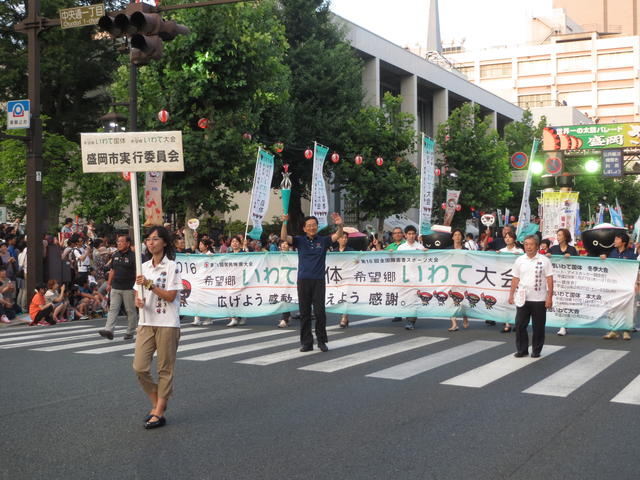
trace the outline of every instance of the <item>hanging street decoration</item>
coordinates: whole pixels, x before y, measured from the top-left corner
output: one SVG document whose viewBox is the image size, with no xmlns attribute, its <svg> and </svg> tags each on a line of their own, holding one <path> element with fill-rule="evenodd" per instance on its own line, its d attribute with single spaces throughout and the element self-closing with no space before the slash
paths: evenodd
<svg viewBox="0 0 640 480">
<path fill-rule="evenodd" d="M 381 157 L 377 157 L 375 162 L 378 166 L 382 166 L 384 162 L 383 158 Z"/>
<path fill-rule="evenodd" d="M 340 157 L 338 153 L 333 153 L 331 156 L 331 161 L 334 163 L 338 163 L 340 159 Z"/>
<path fill-rule="evenodd" d="M 209 124 L 209 123 L 208 119 L 204 118 L 200 118 L 197 124 L 199 128 L 204 129 L 208 128 Z"/>
<path fill-rule="evenodd" d="M 168 112 L 164 109 L 163 109 L 158 112 L 157 117 L 160 122 L 165 123 L 169 120 L 170 117 Z"/>
<path fill-rule="evenodd" d="M 248 141 L 252 139 L 252 135 L 250 133 L 246 132 L 243 135 L 243 139 Z"/>
<path fill-rule="evenodd" d="M 310 159 L 313 158 L 313 151 L 311 149 L 307 148 L 304 153 L 304 155 L 306 159 Z"/>
<path fill-rule="evenodd" d="M 363 157 L 360 155 L 356 155 L 354 160 L 357 165 L 361 165 L 363 162 Z"/>
</svg>

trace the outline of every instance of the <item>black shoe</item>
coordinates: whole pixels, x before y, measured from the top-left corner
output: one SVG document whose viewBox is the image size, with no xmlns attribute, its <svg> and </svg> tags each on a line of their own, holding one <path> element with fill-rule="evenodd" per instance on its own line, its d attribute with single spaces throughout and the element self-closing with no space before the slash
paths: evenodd
<svg viewBox="0 0 640 480">
<path fill-rule="evenodd" d="M 402 317 L 394 317 L 392 320 L 392 322 L 398 322 L 402 321 Z"/>
<path fill-rule="evenodd" d="M 491 320 L 485 320 L 485 324 L 492 326 L 496 325 L 496 322 Z"/>
<path fill-rule="evenodd" d="M 99 330 L 98 332 L 100 336 L 101 336 L 110 340 L 113 340 L 114 337 L 113 332 L 112 332 L 108 330 Z"/>
<path fill-rule="evenodd" d="M 300 348 L 300 352 L 305 352 L 312 351 L 313 349 L 313 345 L 304 345 Z"/>
<path fill-rule="evenodd" d="M 158 417 L 155 415 L 153 415 L 145 422 L 144 427 L 146 429 L 152 429 L 161 427 L 165 425 L 166 421 L 165 417 Z M 151 418 L 155 418 L 154 417 L 159 419 L 155 421 L 151 421 Z"/>
<path fill-rule="evenodd" d="M 528 352 L 516 352 L 513 357 L 520 358 L 528 356 Z"/>
<path fill-rule="evenodd" d="M 532 353 L 531 356 L 531 358 L 538 358 L 540 357 L 540 353 Z"/>
<path fill-rule="evenodd" d="M 124 341 L 130 340 L 134 338 L 134 335 L 132 334 L 125 334 L 123 338 L 123 340 L 126 340 Z"/>
<path fill-rule="evenodd" d="M 323 352 L 328 352 L 329 349 L 328 348 L 325 342 L 320 342 L 319 340 L 318 344 L 318 348 Z"/>
</svg>

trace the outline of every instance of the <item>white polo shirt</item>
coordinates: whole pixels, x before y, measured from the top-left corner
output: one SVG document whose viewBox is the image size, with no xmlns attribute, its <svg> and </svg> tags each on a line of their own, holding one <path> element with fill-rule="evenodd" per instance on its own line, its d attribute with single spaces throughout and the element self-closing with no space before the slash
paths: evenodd
<svg viewBox="0 0 640 480">
<path fill-rule="evenodd" d="M 526 254 L 518 257 L 513 266 L 512 273 L 514 278 L 519 278 L 518 291 L 524 290 L 526 297 L 526 301 L 545 301 L 547 294 L 547 285 L 546 278 L 553 275 L 553 271 L 551 263 L 546 256 L 537 253 L 532 259 Z"/>
<path fill-rule="evenodd" d="M 181 276 L 177 268 L 176 262 L 170 260 L 165 256 L 159 264 L 154 267 L 152 259 L 142 264 L 142 275 L 146 278 L 152 280 L 156 286 L 168 291 L 176 291 L 178 292 L 173 302 L 168 302 L 160 298 L 153 292 L 145 288 L 144 291 L 145 302 L 144 307 L 144 321 L 140 320 L 139 325 L 146 326 L 180 328 L 179 308 L 180 304 L 180 292 L 183 288 Z"/>
<path fill-rule="evenodd" d="M 425 249 L 424 245 L 416 240 L 413 244 L 409 244 L 408 242 L 403 243 L 397 247 L 397 251 L 401 251 L 420 250 L 425 250 Z"/>
</svg>

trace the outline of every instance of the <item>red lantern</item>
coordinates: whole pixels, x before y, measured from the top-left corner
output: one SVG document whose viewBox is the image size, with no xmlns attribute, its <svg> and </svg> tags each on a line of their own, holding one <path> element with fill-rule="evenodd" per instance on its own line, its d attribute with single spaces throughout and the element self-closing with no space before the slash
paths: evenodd
<svg viewBox="0 0 640 480">
<path fill-rule="evenodd" d="M 383 158 L 381 157 L 377 157 L 375 162 L 378 166 L 382 166 L 384 162 Z"/>
<path fill-rule="evenodd" d="M 169 113 L 165 110 L 163 109 L 158 112 L 157 117 L 160 122 L 165 123 L 169 120 Z"/>
<path fill-rule="evenodd" d="M 514 216 L 510 216 L 510 222 L 514 222 L 516 219 L 516 217 Z"/>
<path fill-rule="evenodd" d="M 442 209 L 445 210 L 447 206 L 446 203 L 442 203 L 441 206 Z"/>
<path fill-rule="evenodd" d="M 455 208 L 457 212 L 461 211 L 462 207 L 460 204 L 457 204 Z"/>
<path fill-rule="evenodd" d="M 438 168 L 435 169 L 435 174 L 436 176 L 440 176 L 441 174 L 441 170 Z"/>
<path fill-rule="evenodd" d="M 252 135 L 250 133 L 246 132 L 243 135 L 243 139 L 247 140 L 251 140 L 252 139 Z"/>
<path fill-rule="evenodd" d="M 204 129 L 208 128 L 209 124 L 209 123 L 208 119 L 204 118 L 200 118 L 197 124 L 199 128 Z"/>
<path fill-rule="evenodd" d="M 283 168 L 285 173 L 288 173 L 289 168 L 289 164 L 283 164 Z"/>
<path fill-rule="evenodd" d="M 473 212 L 475 212 L 475 207 L 470 207 L 470 210 Z"/>
<path fill-rule="evenodd" d="M 281 142 L 277 142 L 274 146 L 274 148 L 277 153 L 281 153 L 284 149 L 284 144 Z"/>
<path fill-rule="evenodd" d="M 122 178 L 126 181 L 130 181 L 131 177 L 131 172 L 121 172 Z"/>
<path fill-rule="evenodd" d="M 306 149 L 304 153 L 304 155 L 306 159 L 310 159 L 313 158 L 313 151 L 310 149 Z"/>
<path fill-rule="evenodd" d="M 338 163 L 340 159 L 340 158 L 339 154 L 335 153 L 334 152 L 331 156 L 331 161 L 334 163 Z"/>
<path fill-rule="evenodd" d="M 361 165 L 363 162 L 363 157 L 360 155 L 356 155 L 354 160 L 357 165 Z"/>
<path fill-rule="evenodd" d="M 450 135 L 447 134 L 445 137 L 445 141 L 449 141 L 450 139 Z"/>
</svg>

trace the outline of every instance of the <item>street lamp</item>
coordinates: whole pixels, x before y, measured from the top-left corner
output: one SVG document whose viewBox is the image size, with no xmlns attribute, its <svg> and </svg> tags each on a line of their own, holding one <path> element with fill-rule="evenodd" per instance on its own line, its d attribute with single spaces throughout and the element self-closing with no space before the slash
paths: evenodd
<svg viewBox="0 0 640 480">
<path fill-rule="evenodd" d="M 122 125 L 127 119 L 127 117 L 116 112 L 113 111 L 106 114 L 99 118 L 100 123 L 106 133 L 114 133 L 127 130 Z"/>
</svg>

